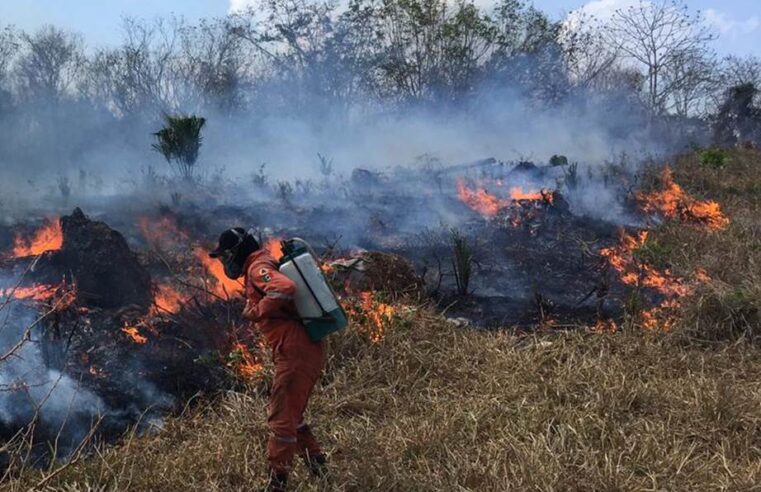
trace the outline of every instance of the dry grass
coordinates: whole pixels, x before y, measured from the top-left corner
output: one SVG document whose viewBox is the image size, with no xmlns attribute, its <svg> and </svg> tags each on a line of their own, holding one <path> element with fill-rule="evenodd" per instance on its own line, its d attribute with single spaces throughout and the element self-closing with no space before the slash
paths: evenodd
<svg viewBox="0 0 761 492">
<path fill-rule="evenodd" d="M 739 343 L 708 351 L 674 344 L 668 337 L 629 333 L 603 335 L 581 332 L 531 337 L 453 329 L 434 316 L 418 312 L 411 323 L 400 323 L 375 345 L 356 334 L 333 340 L 331 367 L 312 404 L 311 418 L 331 457 L 333 472 L 329 481 L 313 483 L 300 466 L 294 478 L 299 490 L 749 490 L 761 482 L 761 360 L 752 344 Z M 134 439 L 63 471 L 48 485 L 54 490 L 247 490 L 262 485 L 264 446 L 264 397 L 253 394 L 231 394 L 185 417 L 169 420 L 162 432 Z M 24 490 L 41 478 L 31 471 L 7 490 Z"/>
<path fill-rule="evenodd" d="M 697 197 L 717 200 L 731 219 L 730 226 L 724 231 L 713 234 L 674 223 L 664 224 L 650 236 L 670 252 L 667 261 L 679 275 L 689 276 L 697 268 L 703 268 L 713 280 L 701 290 L 686 306 L 683 325 L 685 332 L 694 340 L 719 341 L 741 338 L 760 339 L 761 333 L 761 152 L 757 150 L 737 149 L 728 153 L 728 161 L 724 168 L 719 169 L 701 164 L 699 154 L 685 154 L 674 163 L 675 180 Z"/>
<path fill-rule="evenodd" d="M 758 329 L 759 285 L 759 220 L 761 165 L 758 152 L 736 151 L 724 170 L 702 169 L 696 157 L 685 157 L 675 164 L 677 180 L 695 194 L 719 199 L 734 221 L 727 231 L 714 235 L 673 224 L 664 225 L 653 236 L 671 253 L 668 261 L 677 273 L 687 273 L 702 265 L 715 280 L 697 295 L 677 336 L 635 332 L 599 335 L 582 330 L 529 337 L 454 328 L 426 310 L 405 314 L 378 344 L 356 331 L 331 338 L 329 367 L 311 406 L 311 421 L 330 454 L 332 474 L 325 482 L 314 482 L 299 465 L 292 481 L 296 490 L 402 491 L 487 490 L 761 490 L 761 349 L 744 335 Z M 204 490 L 249 490 L 263 485 L 266 398 L 253 388 L 248 394 L 231 393 L 166 423 L 164 431 L 132 439 L 66 469 L 46 484 L 50 490 Z M 42 478 L 41 472 L 28 472 L 5 487 L 11 491 L 28 489 Z M 699 338 L 714 343 L 684 343 Z"/>
</svg>

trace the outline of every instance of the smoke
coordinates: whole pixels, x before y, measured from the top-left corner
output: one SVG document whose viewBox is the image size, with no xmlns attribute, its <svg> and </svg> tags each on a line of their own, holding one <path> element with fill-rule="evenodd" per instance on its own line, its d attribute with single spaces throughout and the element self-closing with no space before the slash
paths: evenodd
<svg viewBox="0 0 761 492">
<path fill-rule="evenodd" d="M 89 439 L 95 429 L 99 435 L 116 436 L 135 423 L 139 432 L 161 425 L 161 418 L 174 404 L 173 398 L 139 375 L 144 373 L 142 360 L 135 358 L 124 358 L 118 374 L 108 375 L 109 381 L 105 387 L 72 375 L 71 364 L 86 355 L 81 346 L 71 342 L 76 330 L 83 329 L 76 324 L 68 327 L 62 335 L 54 321 L 55 316 L 34 302 L 1 297 L 0 302 L 0 411 L 0 440 L 11 440 L 21 430 L 30 429 L 25 442 L 31 444 L 31 462 L 69 456 Z M 0 280 L 0 291 L 13 292 L 18 281 L 4 275 Z"/>
<path fill-rule="evenodd" d="M 318 152 L 333 159 L 338 171 L 346 173 L 357 167 L 380 171 L 414 164 L 420 156 L 432 156 L 448 166 L 488 157 L 506 160 L 526 159 L 546 163 L 552 155 L 563 154 L 574 160 L 597 165 L 619 153 L 640 153 L 647 150 L 655 151 L 645 123 L 628 121 L 630 113 L 618 113 L 593 106 L 570 105 L 548 112 L 537 110 L 519 100 L 492 97 L 488 105 L 486 101 L 468 109 L 417 111 L 343 123 L 329 122 L 315 127 L 309 120 L 273 116 L 259 121 L 243 119 L 231 126 L 210 120 L 205 151 L 237 177 L 252 172 L 258 163 L 266 163 L 276 179 L 317 178 Z M 612 135 L 618 124 L 627 127 L 621 136 Z"/>
<path fill-rule="evenodd" d="M 87 435 L 93 424 L 108 409 L 99 397 L 59 370 L 51 367 L 50 360 L 54 355 L 46 352 L 51 348 L 44 339 L 45 331 L 38 323 L 39 313 L 21 304 L 6 304 L 0 336 L 0 354 L 12 354 L 0 364 L 0 428 L 19 429 L 36 421 L 37 427 L 36 432 L 47 437 L 56 437 L 58 456 L 68 456 Z M 31 330 L 30 339 L 17 346 L 24 338 L 27 330 Z"/>
<path fill-rule="evenodd" d="M 318 153 L 332 160 L 335 171 L 333 178 L 349 176 L 356 167 L 383 172 L 402 166 L 410 168 L 435 158 L 443 167 L 491 157 L 504 161 L 529 159 L 543 165 L 552 155 L 561 154 L 583 166 L 599 166 L 619 155 L 640 156 L 677 148 L 685 143 L 660 131 L 636 99 L 622 94 L 598 94 L 586 89 L 570 87 L 562 74 L 562 62 L 550 52 L 523 57 L 478 82 L 467 96 L 456 102 L 441 96 L 426 102 L 406 102 L 394 97 L 377 101 L 362 90 L 341 101 L 322 85 L 344 67 L 327 63 L 295 82 L 282 74 L 253 87 L 243 86 L 237 90 L 240 104 L 233 110 L 211 97 L 208 101 L 187 100 L 171 110 L 157 102 L 140 106 L 133 114 L 121 115 L 93 93 L 85 92 L 74 99 L 37 95 L 32 101 L 13 102 L 14 94 L 4 92 L 0 105 L 6 106 L 0 116 L 0 217 L 19 217 L 31 210 L 63 211 L 75 203 L 142 190 L 145 177 L 174 178 L 174 171 L 161 155 L 151 150 L 154 134 L 162 125 L 162 113 L 198 114 L 208 119 L 197 169 L 200 175 L 219 177 L 246 186 L 263 163 L 270 180 L 320 180 Z M 230 8 L 241 9 L 246 2 L 234 0 Z M 556 90 L 557 94 L 536 96 L 539 91 Z"/>
</svg>

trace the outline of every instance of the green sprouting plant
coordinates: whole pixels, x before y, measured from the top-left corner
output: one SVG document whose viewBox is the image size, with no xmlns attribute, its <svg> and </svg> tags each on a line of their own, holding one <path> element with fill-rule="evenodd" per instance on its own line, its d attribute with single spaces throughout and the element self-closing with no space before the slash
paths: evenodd
<svg viewBox="0 0 761 492">
<path fill-rule="evenodd" d="M 668 268 L 670 265 L 670 261 L 674 254 L 673 247 L 667 244 L 662 243 L 656 240 L 649 239 L 648 241 L 634 249 L 632 253 L 633 257 L 639 262 L 658 268 Z"/>
<path fill-rule="evenodd" d="M 716 169 L 723 169 L 728 161 L 729 157 L 726 151 L 722 148 L 718 146 L 712 146 L 700 152 L 700 159 L 702 165 Z"/>
<path fill-rule="evenodd" d="M 174 165 L 180 176 L 187 180 L 192 180 L 202 141 L 201 131 L 206 122 L 205 118 L 194 116 L 180 116 L 164 115 L 165 126 L 153 135 L 157 138 L 157 143 L 152 144 L 152 148 L 163 155 L 168 162 Z"/>
</svg>

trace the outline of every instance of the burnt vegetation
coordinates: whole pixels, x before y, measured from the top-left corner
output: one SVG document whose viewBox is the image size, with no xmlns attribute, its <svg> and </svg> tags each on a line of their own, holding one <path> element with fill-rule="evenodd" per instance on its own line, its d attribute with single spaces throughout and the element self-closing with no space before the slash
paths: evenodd
<svg viewBox="0 0 761 492">
<path fill-rule="evenodd" d="M 557 22 L 522 0 L 502 0 L 488 8 L 461 1 L 353 0 L 346 6 L 300 0 L 273 0 L 217 20 L 125 20 L 122 45 L 108 48 L 86 47 L 82 36 L 50 26 L 31 34 L 8 27 L 0 36 L 0 160 L 7 165 L 0 205 L 0 485 L 5 490 L 247 490 L 259 487 L 266 434 L 264 411 L 272 368 L 256 332 L 241 317 L 243 288 L 206 255 L 211 237 L 232 225 L 256 226 L 261 245 L 278 256 L 281 239 L 298 236 L 309 240 L 352 322 L 348 330 L 330 337 L 327 366 L 315 398 L 312 420 L 326 442 L 333 472 L 319 483 L 303 478 L 304 490 L 684 490 L 749 489 L 761 481 L 759 465 L 761 298 L 761 150 L 761 61 L 753 57 L 719 59 L 711 46 L 715 36 L 684 1 L 643 1 L 602 21 L 577 12 Z M 481 157 L 496 148 L 486 139 L 464 159 L 440 157 L 436 151 L 470 124 L 498 140 L 508 133 L 527 140 L 528 155 Z M 296 169 L 260 156 L 257 146 L 281 138 L 292 144 Z M 591 134 L 584 144 L 554 150 L 540 144 L 554 132 L 569 141 Z M 363 152 L 326 144 L 337 129 Z M 584 155 L 589 142 L 609 144 L 616 154 Z M 293 142 L 319 140 L 327 149 L 306 153 Z M 459 124 L 429 140 L 430 122 Z M 511 112 L 541 115 L 539 123 L 503 118 Z M 394 162 L 394 147 L 426 150 Z M 634 156 L 624 142 L 653 152 Z"/>
</svg>

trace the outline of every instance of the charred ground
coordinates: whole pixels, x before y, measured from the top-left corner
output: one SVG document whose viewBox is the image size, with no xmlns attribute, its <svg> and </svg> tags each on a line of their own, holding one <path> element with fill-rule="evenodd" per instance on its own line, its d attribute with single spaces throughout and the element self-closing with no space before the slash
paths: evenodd
<svg viewBox="0 0 761 492">
<path fill-rule="evenodd" d="M 345 300 L 354 320 L 351 333 L 331 341 L 331 358 L 311 417 L 328 443 L 336 474 L 320 488 L 352 490 L 438 490 L 458 485 L 473 489 L 573 489 L 662 487 L 693 490 L 748 487 L 758 481 L 756 432 L 760 417 L 756 336 L 759 324 L 758 150 L 733 150 L 722 169 L 704 165 L 699 154 L 686 154 L 673 160 L 673 180 L 696 200 L 717 199 L 730 222 L 719 232 L 683 219 L 684 211 L 651 226 L 647 239 L 628 252 L 643 272 L 659 272 L 679 294 L 665 312 L 651 312 L 667 295 L 646 285 L 647 275 L 630 284 L 619 280 L 618 313 L 601 318 L 597 305 L 604 296 L 593 293 L 586 326 L 566 319 L 555 306 L 550 273 L 556 272 L 559 293 L 573 286 L 561 273 L 589 261 L 589 271 L 599 273 L 600 254 L 566 262 L 561 232 L 574 231 L 575 222 L 561 207 L 532 227 L 502 229 L 489 220 L 474 216 L 473 228 L 492 245 L 501 240 L 522 266 L 543 252 L 520 254 L 523 240 L 547 241 L 546 249 L 560 256 L 555 263 L 522 267 L 542 281 L 542 296 L 530 295 L 532 306 L 546 306 L 546 319 L 531 317 L 531 332 L 481 332 L 439 316 L 431 302 L 420 305 L 420 289 L 409 263 L 399 257 L 344 258 L 327 264 L 349 277 L 371 265 L 390 265 L 368 289 L 381 287 L 383 279 L 401 276 L 411 289 L 379 297 L 367 290 Z M 183 308 L 167 319 L 139 310 L 152 324 L 136 326 L 147 343 L 135 343 L 121 330 L 124 319 L 106 320 L 103 309 L 91 308 L 88 319 L 103 330 L 91 354 L 111 377 L 106 385 L 90 374 L 101 391 L 114 384 L 117 397 L 101 396 L 112 405 L 138 396 L 123 389 L 140 387 L 120 379 L 139 377 L 174 398 L 155 414 L 182 408 L 183 392 L 166 384 L 209 382 L 218 389 L 250 388 L 202 398 L 203 404 L 163 423 L 164 429 L 145 433 L 145 424 L 95 457 L 77 454 L 73 464 L 41 472 L 19 469 L 5 479 L 12 490 L 34 485 L 144 489 L 245 489 L 256 485 L 264 437 L 263 414 L 269 367 L 230 346 L 231 339 L 213 340 L 219 326 L 204 325 L 204 319 L 223 319 L 235 310 L 223 301 L 203 301 L 204 290 L 196 308 Z M 183 231 L 153 244 L 161 259 L 139 260 L 158 282 L 189 262 L 179 253 L 168 256 L 172 242 L 181 242 Z M 210 367 L 217 367 L 220 379 L 214 381 L 199 360 L 181 359 L 187 345 L 213 347 Z M 585 231 L 599 241 L 596 251 L 621 245 L 619 227 L 602 226 L 603 235 L 584 221 Z M 661 167 L 641 176 L 641 194 L 665 189 Z M 490 297 L 460 299 L 471 316 L 490 308 Z M 173 215 L 178 230 L 193 231 L 192 220 Z M 139 370 L 119 370 L 135 359 L 142 361 Z M 530 208 L 546 214 L 547 203 L 531 202 Z M 628 262 L 616 278 L 623 279 L 632 267 Z M 698 270 L 702 280 L 693 284 L 689 280 Z M 485 268 L 473 278 L 491 275 Z M 252 370 L 241 380 L 240 368 Z M 198 390 L 189 383 L 186 395 Z M 82 373 L 94 364 L 80 364 Z"/>
</svg>

